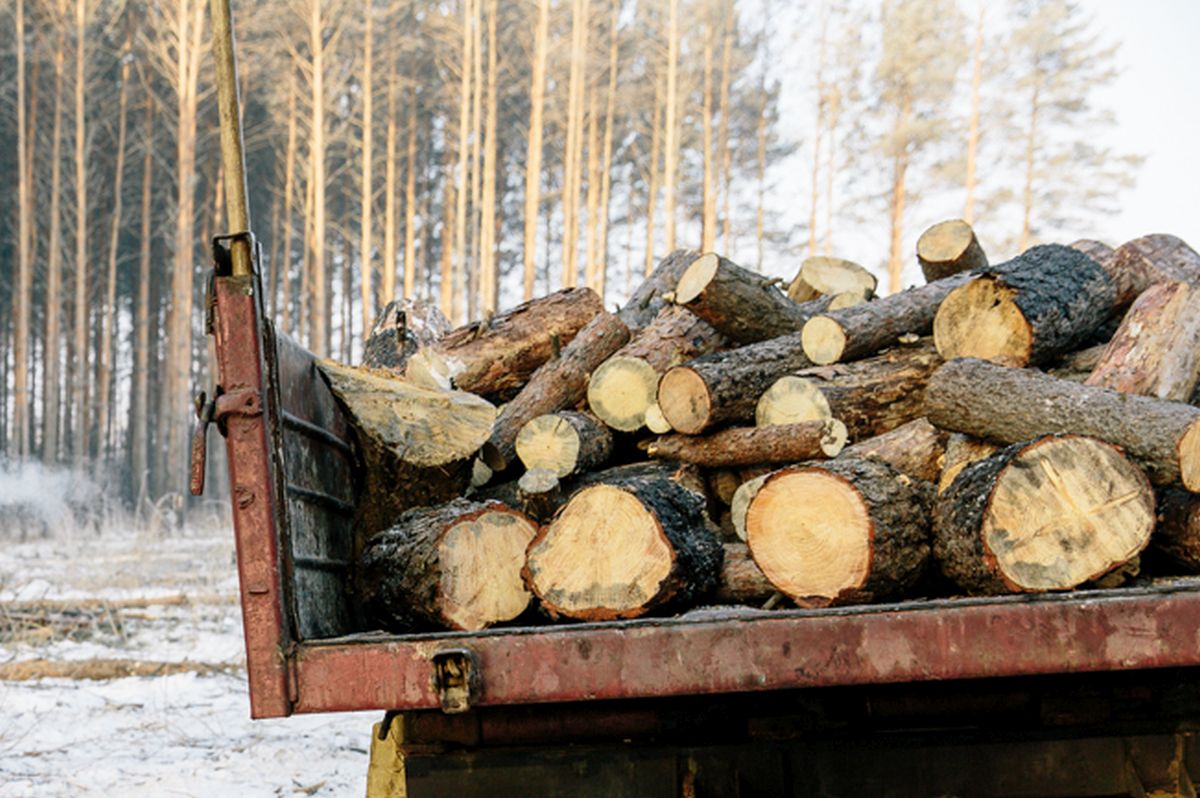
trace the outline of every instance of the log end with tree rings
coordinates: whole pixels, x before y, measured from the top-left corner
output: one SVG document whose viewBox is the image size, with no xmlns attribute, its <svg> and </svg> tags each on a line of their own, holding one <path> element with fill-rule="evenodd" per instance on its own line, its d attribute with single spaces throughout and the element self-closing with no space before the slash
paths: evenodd
<svg viewBox="0 0 1200 798">
<path fill-rule="evenodd" d="M 656 401 L 659 378 L 659 373 L 643 359 L 618 355 L 608 359 L 592 373 L 588 386 L 587 395 L 589 408 L 608 426 L 619 431 L 633 432 L 645 425 L 647 409 Z"/>
<path fill-rule="evenodd" d="M 831 409 L 828 401 L 812 379 L 791 375 L 779 379 L 760 397 L 756 407 L 755 421 L 757 426 L 763 426 L 798 423 L 805 421 L 827 419 L 832 417 Z"/>
<path fill-rule="evenodd" d="M 864 299 L 873 295 L 877 286 L 877 280 L 874 275 L 858 264 L 848 260 L 826 256 L 811 256 L 804 260 L 796 276 L 788 286 L 787 295 L 798 304 L 822 297 L 851 293 Z"/>
<path fill-rule="evenodd" d="M 963 271 L 987 268 L 987 259 L 970 225 L 962 219 L 953 219 L 938 223 L 927 229 L 918 240 L 916 249 L 917 257 L 928 283 Z"/>
<path fill-rule="evenodd" d="M 672 427 L 663 414 L 661 409 L 657 402 L 653 402 L 647 409 L 645 415 L 645 425 L 648 430 L 656 434 L 665 434 L 672 431 Z"/>
<path fill-rule="evenodd" d="M 961 357 L 973 357 L 1008 366 L 1022 367 L 1028 364 L 1032 355 L 1034 339 L 1031 327 L 1015 300 L 1016 292 L 993 275 L 983 275 L 951 291 L 942 302 L 934 321 L 933 334 L 937 351 L 946 360 Z"/>
<path fill-rule="evenodd" d="M 681 305 L 685 305 L 700 296 L 716 275 L 720 262 L 719 256 L 714 253 L 705 253 L 693 261 L 682 274 L 679 280 L 674 293 L 674 302 Z"/>
<path fill-rule="evenodd" d="M 658 386 L 658 405 L 664 418 L 674 430 L 687 434 L 698 434 L 708 425 L 712 412 L 712 398 L 707 385 L 702 377 L 694 370 L 685 366 L 679 366 L 666 371 Z"/>
<path fill-rule="evenodd" d="M 473 630 L 514 619 L 524 612 L 532 598 L 521 577 L 526 548 L 537 533 L 537 526 L 522 515 L 505 509 L 493 508 L 472 519 L 464 519 L 447 528 L 440 542 L 442 613 L 460 629 Z"/>
<path fill-rule="evenodd" d="M 816 365 L 827 365 L 841 361 L 847 342 L 847 336 L 841 325 L 834 319 L 824 316 L 816 316 L 808 321 L 802 329 L 801 342 L 804 353 Z"/>
</svg>

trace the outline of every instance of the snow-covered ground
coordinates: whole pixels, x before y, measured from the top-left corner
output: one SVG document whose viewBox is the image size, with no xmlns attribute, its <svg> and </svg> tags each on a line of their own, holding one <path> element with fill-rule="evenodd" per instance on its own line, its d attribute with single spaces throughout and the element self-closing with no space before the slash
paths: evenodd
<svg viewBox="0 0 1200 798">
<path fill-rule="evenodd" d="M 165 603 L 115 610 L 69 631 L 47 629 L 8 635 L 0 614 L 0 666 L 25 661 L 143 660 L 197 664 L 197 672 L 96 681 L 58 678 L 0 682 L 0 796 L 50 796 L 360 796 L 364 794 L 370 732 L 377 713 L 314 716 L 265 721 L 249 720 L 240 612 L 237 604 L 232 532 L 215 524 L 198 524 L 185 531 L 127 530 L 108 524 L 103 531 L 60 526 L 43 537 L 23 541 L 0 533 L 0 609 L 51 599 L 111 601 L 168 597 Z"/>
</svg>

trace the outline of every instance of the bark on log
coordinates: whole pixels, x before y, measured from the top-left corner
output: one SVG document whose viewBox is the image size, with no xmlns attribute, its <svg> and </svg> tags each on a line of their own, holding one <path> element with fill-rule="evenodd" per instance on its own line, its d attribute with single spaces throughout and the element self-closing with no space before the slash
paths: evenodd
<svg viewBox="0 0 1200 798">
<path fill-rule="evenodd" d="M 810 367 L 776 381 L 760 398 L 756 406 L 756 421 L 759 425 L 786 423 L 818 418 L 837 418 L 845 424 L 852 442 L 887 432 L 924 415 L 923 392 L 929 378 L 942 362 L 929 339 L 916 344 L 894 348 L 876 357 L 850 363 Z"/>
<path fill-rule="evenodd" d="M 918 240 L 916 250 L 917 259 L 928 284 L 962 272 L 982 270 L 988 266 L 987 258 L 971 226 L 961 219 L 953 219 L 938 223 L 927 229 Z"/>
<path fill-rule="evenodd" d="M 1107 347 L 1107 342 L 1068 353 L 1057 360 L 1052 364 L 1045 368 L 1046 372 L 1057 378 L 1081 383 L 1086 381 L 1100 361 Z"/>
<path fill-rule="evenodd" d="M 472 394 L 454 391 L 436 391 L 416 386 L 383 373 L 322 360 L 318 366 L 337 398 L 348 411 L 356 431 L 363 467 L 363 486 L 357 506 L 357 528 L 361 536 L 369 536 L 392 525 L 403 512 L 413 507 L 437 504 L 461 495 L 471 479 L 471 458 L 488 437 L 497 412 L 492 404 Z"/>
<path fill-rule="evenodd" d="M 766 577 L 750 555 L 749 548 L 743 543 L 727 543 L 723 545 L 724 553 L 722 568 L 717 588 L 713 598 L 716 603 L 761 606 L 779 593 Z"/>
<path fill-rule="evenodd" d="M 1161 485 L 1180 481 L 1191 492 L 1200 492 L 1200 409 L 1189 405 L 1121 393 L 1109 389 L 1075 384 L 1032 370 L 1007 368 L 973 358 L 948 362 L 933 375 L 926 390 L 926 407 L 929 420 L 942 428 L 1010 444 L 1053 433 L 1070 433 L 1095 437 L 1121 447 L 1147 470 L 1152 482 Z"/>
<path fill-rule="evenodd" d="M 1085 384 L 1172 401 L 1188 402 L 1200 379 L 1200 286 L 1179 282 L 1169 282 L 1152 285 L 1134 301 Z"/>
<path fill-rule="evenodd" d="M 866 300 L 873 296 L 878 285 L 875 276 L 858 264 L 848 260 L 824 256 L 810 256 L 803 261 L 796 276 L 788 286 L 787 296 L 798 304 L 824 297 L 842 294 L 851 294 L 859 296 Z"/>
<path fill-rule="evenodd" d="M 1144 548 L 1154 527 L 1154 493 L 1143 472 L 1115 447 L 1091 437 L 1052 435 L 1009 446 L 967 467 L 936 501 L 934 516 L 934 552 L 944 574 L 970 594 L 1067 590 L 1098 578 L 1129 561 Z"/>
<path fill-rule="evenodd" d="M 495 471 L 503 471 L 514 459 L 516 438 L 523 426 L 537 416 L 576 406 L 584 399 L 590 372 L 628 341 L 629 329 L 615 314 L 600 313 L 562 350 L 560 356 L 546 363 L 536 371 L 522 390 L 501 411 L 482 453 L 485 463 Z"/>
<path fill-rule="evenodd" d="M 929 514 L 932 489 L 928 483 L 912 479 L 881 462 L 872 460 L 836 460 L 821 464 L 786 467 L 767 476 L 751 500 L 746 515 L 747 542 L 754 559 L 772 584 L 802 607 L 820 607 L 835 604 L 867 601 L 901 595 L 915 584 L 929 560 Z"/>
<path fill-rule="evenodd" d="M 1123 296 L 1122 288 L 1112 268 L 1111 262 L 1115 255 L 1115 250 L 1110 246 L 1102 242 L 1090 239 L 1078 239 L 1067 246 L 1084 253 L 1090 257 L 1110 274 L 1118 284 L 1118 293 L 1119 297 Z"/>
<path fill-rule="evenodd" d="M 683 308 L 671 305 L 662 309 L 653 321 L 593 372 L 589 381 L 587 395 L 590 409 L 608 426 L 621 431 L 633 432 L 645 425 L 646 411 L 655 402 L 659 380 L 665 371 L 675 365 L 718 350 L 724 345 L 725 339 L 708 324 Z"/>
<path fill-rule="evenodd" d="M 673 252 L 658 263 L 654 270 L 643 282 L 617 314 L 632 332 L 637 332 L 651 323 L 663 308 L 672 304 L 667 297 L 673 295 L 679 280 L 683 273 L 700 255 L 697 251 L 679 249 Z"/>
<path fill-rule="evenodd" d="M 1200 255 L 1185 242 L 1173 235 L 1161 234 L 1151 234 L 1127 242 L 1117 248 L 1110 259 L 1098 262 L 1107 270 L 1117 286 L 1118 302 L 1119 306 L 1126 306 L 1153 284 L 1168 281 L 1200 283 Z"/>
<path fill-rule="evenodd" d="M 537 532 L 537 526 L 521 513 L 498 503 L 480 503 L 459 499 L 437 508 L 416 508 L 402 515 L 395 525 L 372 540 L 360 559 L 359 577 L 362 600 L 369 617 L 385 629 L 398 632 L 431 627 L 473 631 L 516 618 L 525 611 L 532 597 L 521 577 L 525 550 Z"/>
<path fill-rule="evenodd" d="M 792 424 L 745 428 L 730 428 L 706 437 L 679 435 L 664 436 L 648 443 L 647 454 L 653 458 L 687 462 L 703 466 L 715 467 L 745 466 L 773 463 L 785 463 L 814 459 L 826 459 L 837 455 L 846 444 L 846 428 L 838 419 L 825 419 Z"/>
<path fill-rule="evenodd" d="M 918 418 L 880 435 L 863 440 L 848 446 L 837 456 L 842 459 L 875 459 L 886 463 L 900 472 L 913 478 L 936 483 L 941 472 L 946 450 L 948 434 L 934 426 L 926 418 Z"/>
<path fill-rule="evenodd" d="M 562 494 L 561 484 L 558 476 L 554 471 L 544 468 L 531 468 L 517 480 L 517 499 L 520 509 L 540 524 L 548 522 L 567 499 Z"/>
<path fill-rule="evenodd" d="M 668 370 L 659 383 L 657 402 L 664 418 L 674 430 L 687 434 L 697 434 L 719 423 L 747 421 L 753 418 L 758 398 L 778 379 L 787 374 L 813 365 L 800 349 L 800 333 L 794 333 L 725 352 L 711 354 Z"/>
<path fill-rule="evenodd" d="M 1190 573 L 1200 573 L 1200 497 L 1187 492 L 1168 488 L 1160 492 L 1158 506 L 1159 523 L 1151 540 L 1153 546 Z"/>
<path fill-rule="evenodd" d="M 389 369 L 398 374 L 403 374 L 408 359 L 421 348 L 432 345 L 450 331 L 452 325 L 435 305 L 416 299 L 407 299 L 398 301 L 389 301 L 376 319 L 364 345 L 363 365 L 369 368 Z"/>
<path fill-rule="evenodd" d="M 518 434 L 515 444 L 516 454 L 527 469 L 548 469 L 561 479 L 577 472 L 593 469 L 607 462 L 612 453 L 613 439 L 611 431 L 597 419 L 587 414 L 574 411 L 563 411 L 536 417 L 527 423 Z"/>
<path fill-rule="evenodd" d="M 937 479 L 937 489 L 939 494 L 943 493 L 966 467 L 993 454 L 1001 447 L 995 443 L 958 432 L 949 433 L 944 455 L 942 470 Z"/>
<path fill-rule="evenodd" d="M 937 312 L 933 327 L 936 346 L 943 358 L 976 357 L 1011 366 L 1037 365 L 1081 346 L 1118 310 L 1116 288 L 1110 276 L 1088 256 L 1071 248 L 1058 245 L 1044 245 L 1031 248 L 1017 258 L 979 276 L 947 295 Z"/>
<path fill-rule="evenodd" d="M 659 607 L 688 607 L 715 588 L 721 569 L 722 548 L 704 513 L 703 499 L 669 480 L 652 478 L 629 478 L 593 485 L 577 492 L 530 544 L 523 577 L 550 615 L 595 621 L 638 617 Z"/>
</svg>

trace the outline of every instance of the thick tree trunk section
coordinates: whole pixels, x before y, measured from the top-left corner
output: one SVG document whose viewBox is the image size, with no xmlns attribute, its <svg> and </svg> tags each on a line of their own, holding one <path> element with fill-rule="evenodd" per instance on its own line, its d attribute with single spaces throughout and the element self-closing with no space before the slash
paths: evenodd
<svg viewBox="0 0 1200 798">
<path fill-rule="evenodd" d="M 945 454 L 948 435 L 921 417 L 883 434 L 860 441 L 844 448 L 838 457 L 846 459 L 875 459 L 886 463 L 902 473 L 914 478 L 935 483 L 940 475 Z"/>
<path fill-rule="evenodd" d="M 987 257 L 969 223 L 958 218 L 941 222 L 927 229 L 918 240 L 916 252 L 918 261 L 927 282 L 933 282 L 966 271 L 982 270 L 988 266 Z"/>
<path fill-rule="evenodd" d="M 1117 310 L 1117 293 L 1112 279 L 1091 258 L 1072 248 L 1056 245 L 1034 246 L 1015 259 L 999 266 L 997 272 L 985 273 L 950 293 L 941 304 L 933 325 L 936 346 L 944 358 L 977 357 L 1006 365 L 1019 366 L 1042 363 L 1079 347 Z"/>
<path fill-rule="evenodd" d="M 518 434 L 515 444 L 516 453 L 527 469 L 547 469 L 559 478 L 564 478 L 574 473 L 595 468 L 607 462 L 612 453 L 613 440 L 611 431 L 595 417 L 575 411 L 562 411 L 536 417 L 527 423 Z"/>
<path fill-rule="evenodd" d="M 961 433 L 955 432 L 948 435 L 941 472 L 937 479 L 939 494 L 945 491 L 959 474 L 964 469 L 973 463 L 988 457 L 1002 447 L 997 444 Z"/>
<path fill-rule="evenodd" d="M 1180 490 L 1167 489 L 1160 492 L 1158 504 L 1159 523 L 1152 538 L 1152 543 L 1156 549 L 1164 553 L 1191 573 L 1200 573 L 1200 497 Z"/>
<path fill-rule="evenodd" d="M 395 524 L 372 540 L 360 559 L 359 583 L 364 606 L 370 618 L 384 628 L 396 632 L 432 627 L 474 632 L 515 618 L 524 612 L 532 598 L 520 575 L 526 548 L 537 532 L 537 525 L 519 512 L 498 503 L 478 503 L 459 499 L 439 507 L 410 509 Z"/>
<path fill-rule="evenodd" d="M 926 389 L 926 407 L 929 420 L 942 428 L 1010 444 L 1053 433 L 1070 433 L 1095 437 L 1121 447 L 1147 470 L 1151 480 L 1160 485 L 1181 481 L 1187 489 L 1200 493 L 1200 409 L 1189 405 L 1121 393 L 1109 389 L 1080 385 L 1031 370 L 1007 368 L 976 359 L 960 359 L 945 364 L 933 375 Z"/>
<path fill-rule="evenodd" d="M 1115 250 L 1110 258 L 1096 260 L 1109 273 L 1117 287 L 1117 303 L 1121 306 L 1127 305 L 1153 284 L 1168 281 L 1200 283 L 1200 255 L 1185 242 L 1173 235 L 1161 234 L 1152 234 L 1126 242 Z"/>
<path fill-rule="evenodd" d="M 422 348 L 431 346 L 450 332 L 450 323 L 437 306 L 417 299 L 408 298 L 401 300 L 389 301 L 371 327 L 364 347 L 363 365 L 370 368 L 387 369 L 399 375 L 403 373 L 409 359 Z"/>
<path fill-rule="evenodd" d="M 1154 527 L 1154 494 L 1144 474 L 1113 446 L 1091 438 L 1070 435 L 1044 437 L 1010 446 L 966 468 L 937 500 L 934 516 L 934 552 L 944 574 L 972 595 L 1069 589 L 1100 577 L 1138 555 L 1145 546 Z"/>
<path fill-rule="evenodd" d="M 697 252 L 690 250 L 676 250 L 661 260 L 617 314 L 633 333 L 652 323 L 664 307 L 671 304 L 668 297 L 673 296 L 681 276 L 699 256 Z"/>
<path fill-rule="evenodd" d="M 702 498 L 667 479 L 633 477 L 591 486 L 577 492 L 548 526 L 543 527 L 529 547 L 524 574 L 526 582 L 551 615 L 594 621 L 638 617 L 661 607 L 689 607 L 717 586 L 723 551 L 706 518 Z"/>
<path fill-rule="evenodd" d="M 756 562 L 776 588 L 805 608 L 897 597 L 913 586 L 929 560 L 929 512 L 932 489 L 927 483 L 913 480 L 882 462 L 871 460 L 834 460 L 824 464 L 788 467 L 767 475 L 750 501 L 745 520 L 748 546 Z"/>
<path fill-rule="evenodd" d="M 748 546 L 743 543 L 727 543 L 723 545 L 724 555 L 719 581 L 713 599 L 716 603 L 760 606 L 775 596 L 778 592 L 751 557 Z"/>
<path fill-rule="evenodd" d="M 514 460 L 516 437 L 524 425 L 537 416 L 575 406 L 584 399 L 589 375 L 601 363 L 629 340 L 629 329 L 615 314 L 601 313 L 588 323 L 562 351 L 561 355 L 538 368 L 525 386 L 502 410 L 482 453 L 485 463 L 495 471 L 502 471 Z"/>
<path fill-rule="evenodd" d="M 875 276 L 858 264 L 848 260 L 825 256 L 810 256 L 803 261 L 796 276 L 788 286 L 787 296 L 798 304 L 823 297 L 841 294 L 853 294 L 867 299 L 874 295 L 877 285 Z"/>
<path fill-rule="evenodd" d="M 846 427 L 835 418 L 791 424 L 746 428 L 731 428 L 706 437 L 675 435 L 660 438 L 649 443 L 646 453 L 653 458 L 682 461 L 704 466 L 746 466 L 770 463 L 785 463 L 834 457 L 841 451 L 846 442 Z"/>
<path fill-rule="evenodd" d="M 1153 285 L 1136 299 L 1085 384 L 1172 401 L 1187 402 L 1193 394 L 1200 376 L 1200 284 L 1172 282 Z"/>
</svg>

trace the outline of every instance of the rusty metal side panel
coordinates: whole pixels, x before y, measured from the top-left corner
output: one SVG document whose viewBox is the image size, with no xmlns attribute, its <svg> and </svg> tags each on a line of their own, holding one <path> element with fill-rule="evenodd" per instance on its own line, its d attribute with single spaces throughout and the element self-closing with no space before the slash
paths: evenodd
<svg viewBox="0 0 1200 798">
<path fill-rule="evenodd" d="M 959 679 L 1200 665 L 1200 592 L 1195 590 L 1086 598 L 940 603 L 936 606 L 848 613 L 796 612 L 712 621 L 639 621 L 609 625 L 373 641 L 365 640 L 300 646 L 297 659 L 297 712 L 433 708 L 440 705 L 432 681 L 431 656 L 445 649 L 469 649 L 477 659 L 480 678 L 478 705 L 493 705 L 704 694 L 841 685 Z"/>
</svg>

